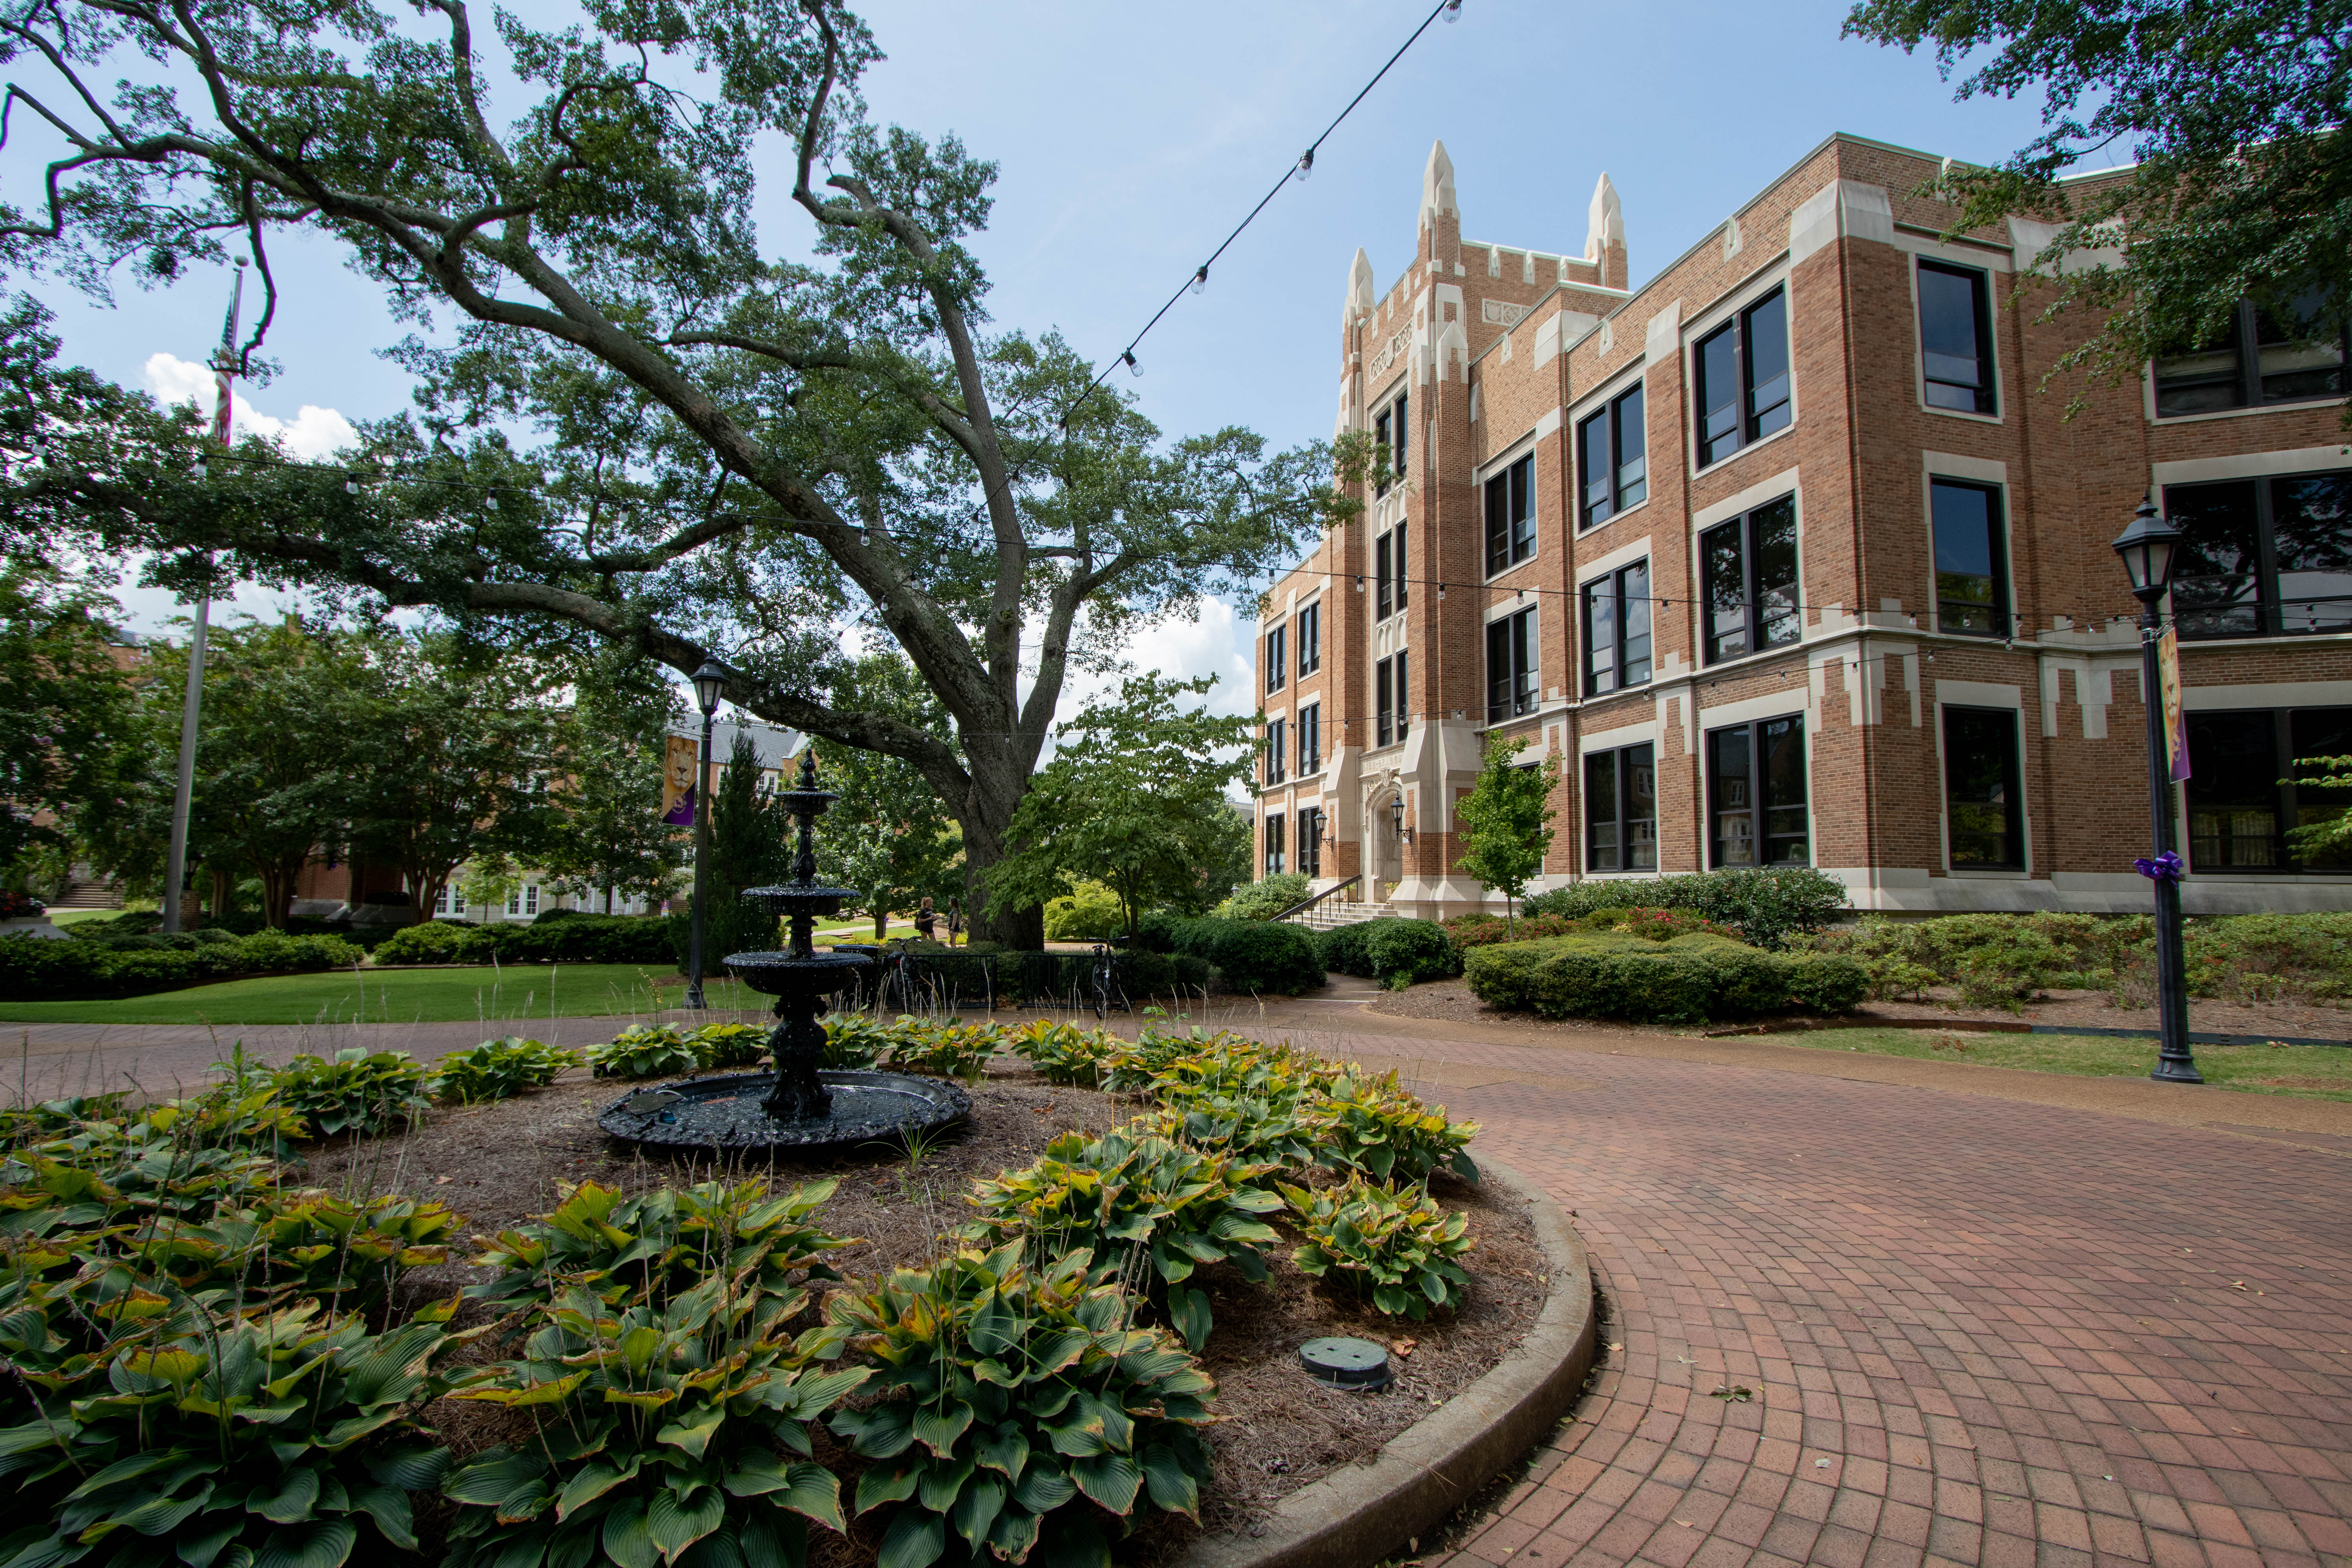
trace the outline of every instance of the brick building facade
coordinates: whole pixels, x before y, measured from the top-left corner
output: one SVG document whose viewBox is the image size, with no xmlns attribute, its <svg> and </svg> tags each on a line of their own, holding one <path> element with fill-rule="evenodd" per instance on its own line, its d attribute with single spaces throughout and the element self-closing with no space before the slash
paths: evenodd
<svg viewBox="0 0 2352 1568">
<path fill-rule="evenodd" d="M 1361 513 L 1274 584 L 1260 617 L 1256 673 L 1267 738 L 1259 786 L 1258 868 L 1366 879 L 1352 895 L 1417 914 L 1455 913 L 1490 900 L 1454 868 L 1454 810 L 1494 741 L 1563 764 L 1544 885 L 1759 863 L 1810 863 L 1846 881 L 1857 908 L 1908 911 L 2146 909 L 2147 782 L 2137 608 L 2109 543 L 2148 490 L 2189 535 L 2173 575 L 2194 774 L 2178 802 L 2190 912 L 2352 907 L 2352 856 L 2325 866 L 2297 857 L 2284 830 L 2344 807 L 2320 792 L 2280 785 L 2293 756 L 2352 753 L 2352 455 L 2342 432 L 2345 345 L 2301 343 L 2250 306 L 2232 337 L 2114 387 L 2040 382 L 2076 339 L 2011 285 L 2054 231 L 2025 221 L 1944 242 L 1948 209 L 1912 195 L 1938 173 L 1938 159 L 1841 134 L 1823 143 L 1638 291 L 1629 291 L 1622 214 L 1605 174 L 1592 198 L 1581 256 L 1466 241 L 1443 144 L 1426 168 L 1413 267 L 1383 294 L 1359 250 L 1342 308 L 1339 430 L 1370 432 L 1382 458 Z"/>
</svg>

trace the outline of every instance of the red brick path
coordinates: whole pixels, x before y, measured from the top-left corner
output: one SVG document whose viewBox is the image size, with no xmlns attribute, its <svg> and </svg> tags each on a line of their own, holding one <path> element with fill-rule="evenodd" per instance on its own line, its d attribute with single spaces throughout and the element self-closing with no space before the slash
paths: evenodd
<svg viewBox="0 0 2352 1568">
<path fill-rule="evenodd" d="M 1458 1543 L 1450 1568 L 1583 1568 L 1583 1564 L 2253 1563 L 2352 1563 L 2352 1159 L 2276 1142 L 1933 1089 L 1633 1057 L 1357 1037 L 1324 1048 L 1419 1058 L 1448 1082 L 1432 1094 L 1486 1124 L 1477 1144 L 1544 1184 L 1577 1217 L 1612 1314 L 1594 1387 L 1517 1488 Z M 1475 1088 L 1483 1068 L 1513 1074 Z"/>
</svg>

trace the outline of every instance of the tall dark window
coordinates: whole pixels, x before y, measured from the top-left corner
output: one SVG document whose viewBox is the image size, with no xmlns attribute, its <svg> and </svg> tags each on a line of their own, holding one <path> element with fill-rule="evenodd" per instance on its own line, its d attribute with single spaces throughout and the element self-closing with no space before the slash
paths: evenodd
<svg viewBox="0 0 2352 1568">
<path fill-rule="evenodd" d="M 1646 468 L 1643 388 L 1637 384 L 1579 424 L 1577 447 L 1580 468 L 1580 528 L 1591 528 L 1646 498 Z"/>
<path fill-rule="evenodd" d="M 1304 678 L 1320 670 L 1319 603 L 1318 603 L 1305 606 L 1297 614 L 1298 676 Z"/>
<path fill-rule="evenodd" d="M 1988 275 L 1981 270 L 1925 260 L 1918 263 L 1917 281 L 1922 358 L 1926 401 L 1932 407 L 1988 415 L 1997 412 L 1997 405 Z"/>
<path fill-rule="evenodd" d="M 1535 549 L 1532 483 L 1533 453 L 1528 454 L 1485 482 L 1486 536 L 1486 571 L 1491 576 L 1531 557 Z"/>
<path fill-rule="evenodd" d="M 1538 705 L 1539 689 L 1536 609 L 1532 606 L 1488 623 L 1486 629 L 1487 723 L 1496 723 L 1505 719 L 1535 711 Z"/>
<path fill-rule="evenodd" d="M 1645 560 L 1585 584 L 1582 593 L 1585 695 L 1599 695 L 1647 682 L 1652 676 L 1652 620 L 1649 568 Z"/>
<path fill-rule="evenodd" d="M 1409 395 L 1401 393 L 1392 406 L 1392 475 L 1402 479 L 1407 471 L 1410 439 Z"/>
<path fill-rule="evenodd" d="M 1287 724 L 1284 719 L 1273 719 L 1266 721 L 1265 758 L 1265 783 L 1271 785 L 1285 782 L 1287 742 Z"/>
<path fill-rule="evenodd" d="M 2279 781 L 2298 775 L 2297 763 L 2305 758 L 2352 754 L 2352 708 L 2284 710 L 2192 711 L 2186 716 L 2193 776 L 2186 784 L 2190 864 L 2195 870 L 2252 869 L 2330 871 L 2352 870 L 2352 851 L 2339 849 L 2315 857 L 2302 856 L 2285 837 L 2286 828 L 2330 821 L 2352 808 L 2352 788 L 2282 784 Z"/>
<path fill-rule="evenodd" d="M 1297 815 L 1297 870 L 1310 877 L 1320 876 L 1320 851 L 1326 814 L 1318 807 L 1303 808 Z"/>
<path fill-rule="evenodd" d="M 2181 637 L 2211 637 L 2324 633 L 2352 630 L 2352 470 L 2166 488 L 2165 513 L 2185 536 L 2175 553 L 2171 573 L 2172 604 Z"/>
<path fill-rule="evenodd" d="M 1705 467 L 1787 426 L 1791 418 L 1789 340 L 1784 294 L 1778 289 L 1700 342 L 1696 352 L 1699 465 Z"/>
<path fill-rule="evenodd" d="M 1278 626 L 1265 633 L 1265 689 L 1270 692 L 1283 689 L 1286 681 L 1286 627 Z"/>
<path fill-rule="evenodd" d="M 1321 766 L 1319 710 L 1319 702 L 1302 707 L 1297 713 L 1297 771 L 1302 777 L 1317 773 Z"/>
<path fill-rule="evenodd" d="M 2025 869 L 2025 858 L 2018 718 L 2016 710 L 1948 707 L 1943 710 L 1944 765 L 1950 864 L 1954 869 Z"/>
<path fill-rule="evenodd" d="M 1709 731 L 1706 739 L 1709 779 L 1710 863 L 1714 868 L 1810 863 L 1807 784 L 1801 716 L 1791 716 Z"/>
<path fill-rule="evenodd" d="M 1377 537 L 1374 547 L 1376 619 L 1383 619 L 1408 607 L 1407 561 L 1407 523 L 1401 521 Z"/>
<path fill-rule="evenodd" d="M 1992 487 L 1937 479 L 1930 483 L 1938 624 L 1941 630 L 2000 637 L 2010 636 L 2010 612 L 2000 491 Z"/>
<path fill-rule="evenodd" d="M 1784 497 L 1700 535 L 1706 610 L 1706 658 L 1709 664 L 1797 641 L 1801 634 L 1799 590 L 1797 525 L 1793 498 Z"/>
<path fill-rule="evenodd" d="M 1270 876 L 1280 874 L 1286 869 L 1285 858 L 1285 816 L 1277 814 L 1264 818 L 1265 875 Z"/>
<path fill-rule="evenodd" d="M 1584 763 L 1588 872 L 1656 870 L 1657 867 L 1655 767 L 1653 745 L 1643 744 L 1587 754 Z"/>
<path fill-rule="evenodd" d="M 1376 743 L 1383 746 L 1406 740 L 1408 726 L 1408 652 L 1400 652 L 1375 664 Z"/>
<path fill-rule="evenodd" d="M 2242 300 L 2230 320 L 2212 339 L 2183 353 L 2157 360 L 2154 368 L 2158 416 L 2165 417 L 2342 395 L 2347 390 L 2347 325 L 2322 293 L 2315 289 L 2267 311 Z"/>
</svg>

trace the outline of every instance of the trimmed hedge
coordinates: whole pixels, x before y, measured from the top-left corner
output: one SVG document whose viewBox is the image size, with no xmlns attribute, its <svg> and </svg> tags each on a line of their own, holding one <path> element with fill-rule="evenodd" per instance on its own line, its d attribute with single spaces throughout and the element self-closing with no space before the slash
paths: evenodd
<svg viewBox="0 0 2352 1568">
<path fill-rule="evenodd" d="M 1860 963 L 1826 954 L 1774 954 L 1719 938 L 1693 936 L 1661 944 L 1632 937 L 1578 936 L 1476 947 L 1466 955 L 1467 984 L 1474 994 L 1491 1005 L 1551 1017 L 1596 1016 L 1643 1022 L 1676 1023 L 1792 1010 L 1825 1013 L 1847 1012 L 1865 994 L 1870 981 Z"/>
<path fill-rule="evenodd" d="M 295 936 L 268 930 L 241 938 L 213 927 L 174 936 L 135 936 L 75 942 L 17 936 L 0 939 L 0 1001 L 103 999 L 261 973 L 317 972 L 355 965 L 365 956 L 361 947 L 333 936 Z"/>
<path fill-rule="evenodd" d="M 1848 903 L 1847 889 L 1837 879 L 1807 867 L 1773 867 L 1636 879 L 1589 880 L 1537 895 L 1520 903 L 1522 916 L 1582 918 L 1604 910 L 1629 908 L 1688 910 L 1738 930 L 1747 942 L 1777 951 L 1790 933 L 1814 931 L 1834 920 Z"/>
<path fill-rule="evenodd" d="M 383 965 L 511 963 L 633 963 L 669 967 L 676 962 L 666 918 L 659 916 L 612 916 L 581 910 L 552 910 L 527 924 L 516 922 L 473 925 L 445 921 L 430 921 L 401 929 L 375 948 L 374 962 Z"/>
<path fill-rule="evenodd" d="M 1221 973 L 1228 989 L 1236 993 L 1295 994 L 1324 984 L 1327 968 L 1313 931 L 1289 922 L 1206 917 L 1192 919 L 1155 912 L 1139 923 L 1140 944 L 1148 950 L 1173 952 L 1206 961 Z"/>
<path fill-rule="evenodd" d="M 1325 969 L 1384 981 L 1396 987 L 1452 976 L 1462 973 L 1461 953 L 1444 928 L 1432 921 L 1390 915 L 1316 933 L 1316 940 Z"/>
<path fill-rule="evenodd" d="M 1095 985 L 1095 958 L 1091 952 L 1004 950 L 988 942 L 958 948 L 919 941 L 904 943 L 917 984 L 941 1006 L 983 1005 L 991 998 L 1018 1005 L 1078 999 L 1090 1005 Z M 1121 949 L 1113 953 L 1113 997 L 1139 1003 L 1156 997 L 1171 998 L 1207 988 L 1213 978 L 1208 963 L 1185 955 Z M 844 996 L 847 1005 L 866 1006 L 878 976 L 878 969 L 867 971 L 856 989 Z M 867 944 L 835 943 L 835 951 L 880 952 Z"/>
</svg>

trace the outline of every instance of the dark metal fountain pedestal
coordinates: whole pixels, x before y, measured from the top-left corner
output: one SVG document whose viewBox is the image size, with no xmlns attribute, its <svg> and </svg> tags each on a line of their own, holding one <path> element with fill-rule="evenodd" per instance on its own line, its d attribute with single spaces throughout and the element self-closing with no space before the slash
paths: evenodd
<svg viewBox="0 0 2352 1568">
<path fill-rule="evenodd" d="M 813 822 L 838 796 L 819 787 L 813 751 L 804 751 L 795 788 L 778 797 L 798 824 L 793 882 L 746 890 L 744 901 L 792 922 L 788 952 L 737 953 L 724 958 L 725 966 L 752 990 L 777 997 L 770 1047 L 777 1067 L 772 1073 L 719 1075 L 631 1093 L 599 1115 L 599 1126 L 614 1137 L 643 1144 L 722 1152 L 820 1148 L 877 1140 L 937 1127 L 968 1113 L 971 1102 L 962 1089 L 942 1080 L 892 1073 L 822 1070 L 826 1036 L 821 1021 L 829 995 L 851 984 L 872 960 L 859 953 L 813 952 L 814 919 L 835 914 L 854 891 L 816 883 Z"/>
</svg>

